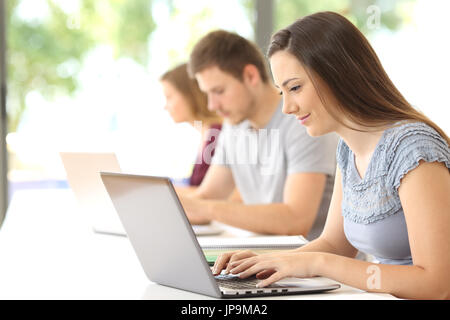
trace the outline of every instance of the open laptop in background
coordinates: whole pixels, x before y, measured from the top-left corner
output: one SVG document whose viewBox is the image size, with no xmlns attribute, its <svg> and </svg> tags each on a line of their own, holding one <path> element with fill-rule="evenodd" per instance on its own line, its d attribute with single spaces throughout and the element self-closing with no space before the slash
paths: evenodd
<svg viewBox="0 0 450 320">
<path fill-rule="evenodd" d="M 99 172 L 105 170 L 113 172 L 121 172 L 118 160 L 114 153 L 71 152 L 60 152 L 60 156 L 66 171 L 68 183 L 74 194 L 81 210 L 91 222 L 94 232 L 122 236 L 126 236 L 126 233 L 119 219 L 109 196 L 105 189 L 101 180 Z"/>
<path fill-rule="evenodd" d="M 337 289 L 340 285 L 325 279 L 288 279 L 280 281 L 266 288 L 256 288 L 257 279 L 240 279 L 235 276 L 222 275 L 214 277 L 197 240 L 171 182 L 168 178 L 101 172 L 101 178 L 127 233 L 128 237 L 149 280 L 159 284 L 202 294 L 218 298 L 232 298 L 256 296 L 295 294 L 321 292 Z"/>
<path fill-rule="evenodd" d="M 59 152 L 67 175 L 69 185 L 73 191 L 81 210 L 91 222 L 94 232 L 98 233 L 122 236 L 126 236 L 126 233 L 100 177 L 100 171 L 121 172 L 121 169 L 115 153 L 77 152 Z M 224 231 L 216 226 L 204 225 L 199 226 L 192 226 L 196 235 L 216 235 Z"/>
</svg>

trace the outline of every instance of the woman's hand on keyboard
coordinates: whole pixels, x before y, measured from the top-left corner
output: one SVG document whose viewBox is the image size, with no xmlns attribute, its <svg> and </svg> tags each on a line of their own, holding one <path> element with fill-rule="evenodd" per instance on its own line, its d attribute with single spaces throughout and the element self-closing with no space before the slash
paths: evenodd
<svg viewBox="0 0 450 320">
<path fill-rule="evenodd" d="M 258 284 L 258 287 L 264 287 L 269 285 L 286 277 L 292 277 L 307 278 L 315 276 L 313 267 L 318 256 L 317 252 L 302 252 L 288 251 L 288 252 L 264 254 L 251 256 L 247 255 L 246 258 L 237 259 L 228 263 L 227 270 L 233 274 L 239 274 L 239 278 L 246 278 L 253 275 L 260 279 L 265 279 Z"/>
<path fill-rule="evenodd" d="M 216 275 L 220 274 L 223 269 L 225 268 L 225 274 L 229 274 L 231 269 L 230 265 L 234 262 L 244 259 L 251 258 L 249 257 L 257 256 L 257 254 L 249 250 L 239 250 L 241 251 L 236 251 L 224 253 L 219 256 L 216 260 L 212 270 L 213 270 L 213 274 Z"/>
</svg>

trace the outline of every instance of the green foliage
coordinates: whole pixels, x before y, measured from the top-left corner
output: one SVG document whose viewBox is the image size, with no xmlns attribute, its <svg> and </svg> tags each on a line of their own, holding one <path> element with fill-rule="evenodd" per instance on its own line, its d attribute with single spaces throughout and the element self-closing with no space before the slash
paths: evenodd
<svg viewBox="0 0 450 320">
<path fill-rule="evenodd" d="M 78 88 L 77 77 L 87 53 L 98 45 L 106 45 L 112 48 L 116 58 L 129 57 L 146 66 L 149 55 L 148 48 L 148 38 L 156 27 L 151 14 L 152 0 L 9 0 L 7 4 L 8 78 L 8 99 L 9 131 L 16 131 L 22 115 L 26 107 L 26 95 L 36 90 L 49 100 L 58 95 L 73 95 Z M 380 27 L 394 30 L 400 26 L 405 10 L 405 5 L 415 0 L 274 0 L 275 20 L 274 30 L 279 30 L 301 17 L 315 12 L 329 10 L 342 13 L 357 25 L 364 33 L 373 32 L 367 25 L 369 15 L 368 8 L 373 5 L 380 9 L 381 14 Z M 191 36 L 186 44 L 168 53 L 172 61 L 185 61 L 187 54 L 202 35 L 214 25 L 212 8 L 208 5 L 201 11 L 188 18 L 185 25 Z M 38 19 L 26 19 L 18 13 L 19 6 L 23 10 L 34 10 L 30 8 L 23 8 L 24 1 L 27 5 L 36 3 L 45 4 L 48 13 Z M 255 2 L 264 0 L 239 0 L 251 23 L 255 24 Z M 166 0 L 172 19 L 176 19 L 180 13 L 175 0 Z M 68 11 L 60 5 L 70 2 L 78 4 L 77 10 Z"/>
<path fill-rule="evenodd" d="M 8 101 L 9 131 L 14 132 L 17 128 L 22 114 L 26 107 L 26 95 L 32 91 L 38 91 L 49 100 L 59 94 L 72 95 L 78 87 L 77 76 L 85 55 L 96 46 L 102 44 L 111 46 L 114 50 L 116 58 L 123 57 L 129 57 L 145 65 L 148 57 L 148 38 L 155 27 L 151 13 L 151 0 L 111 0 L 105 1 L 79 0 L 79 9 L 74 12 L 66 12 L 59 5 L 60 1 L 44 0 L 49 13 L 38 19 L 25 19 L 18 14 L 18 8 L 21 4 L 21 0 L 8 0 L 7 4 L 8 86 Z"/>
</svg>

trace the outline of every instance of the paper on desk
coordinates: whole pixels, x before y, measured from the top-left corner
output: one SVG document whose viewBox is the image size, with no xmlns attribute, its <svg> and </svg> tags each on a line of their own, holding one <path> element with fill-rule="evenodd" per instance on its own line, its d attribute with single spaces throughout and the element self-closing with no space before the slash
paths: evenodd
<svg viewBox="0 0 450 320">
<path fill-rule="evenodd" d="M 249 237 L 211 238 L 198 238 L 199 244 L 203 250 L 208 249 L 288 249 L 300 247 L 308 242 L 304 237 L 299 235 L 300 236 L 263 236 Z"/>
</svg>

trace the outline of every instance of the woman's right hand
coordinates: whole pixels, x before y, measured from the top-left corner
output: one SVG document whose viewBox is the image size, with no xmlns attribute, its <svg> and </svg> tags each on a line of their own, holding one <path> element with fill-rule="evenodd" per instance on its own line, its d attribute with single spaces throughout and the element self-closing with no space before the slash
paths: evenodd
<svg viewBox="0 0 450 320">
<path fill-rule="evenodd" d="M 241 251 L 236 251 L 224 253 L 219 256 L 216 260 L 214 265 L 212 271 L 214 275 L 219 275 L 225 267 L 225 274 L 229 274 L 230 270 L 232 269 L 231 267 L 231 263 L 237 261 L 251 257 L 256 256 L 257 254 L 249 250 L 239 250 Z"/>
</svg>

